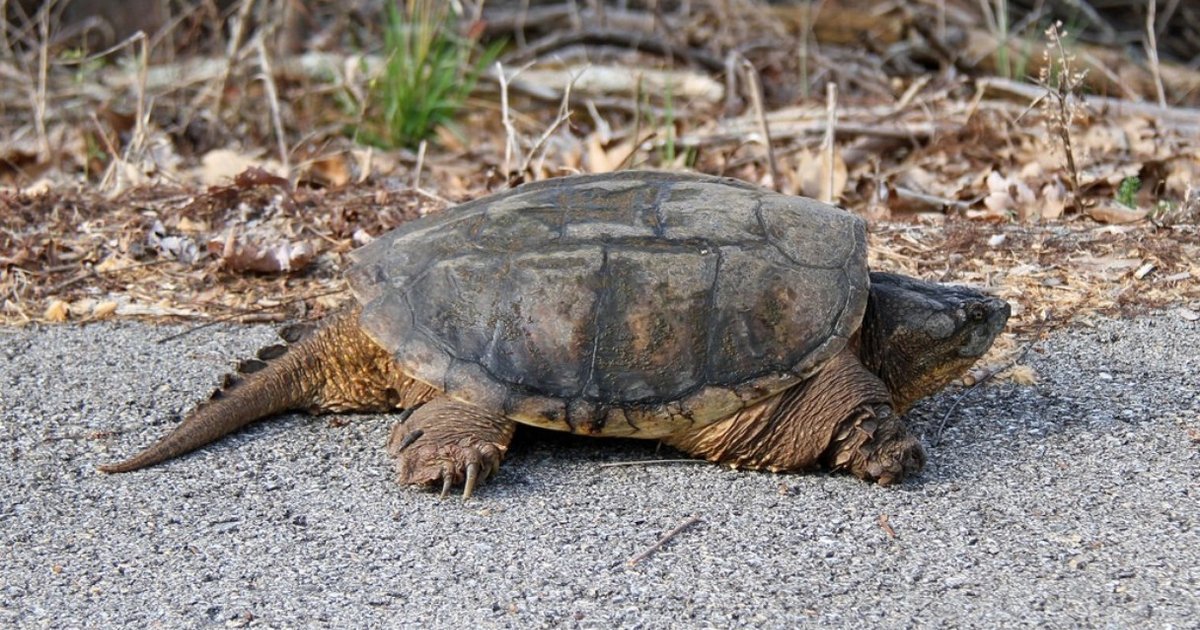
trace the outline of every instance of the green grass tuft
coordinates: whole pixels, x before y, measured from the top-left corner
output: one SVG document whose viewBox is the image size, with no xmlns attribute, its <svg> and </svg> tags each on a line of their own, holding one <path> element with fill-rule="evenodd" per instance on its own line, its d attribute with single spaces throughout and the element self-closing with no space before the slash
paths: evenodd
<svg viewBox="0 0 1200 630">
<path fill-rule="evenodd" d="M 1116 201 L 1120 204 L 1129 208 L 1137 208 L 1136 195 L 1141 190 L 1141 180 L 1136 176 L 1131 176 L 1123 179 L 1118 188 L 1116 196 Z"/>
<path fill-rule="evenodd" d="M 454 29 L 455 17 L 450 11 L 447 3 L 436 0 L 397 0 L 388 3 L 385 42 L 386 63 L 383 73 L 373 81 L 367 119 L 373 121 L 359 133 L 366 142 L 386 147 L 415 147 L 433 134 L 438 127 L 450 124 L 457 116 L 485 68 L 496 60 L 504 43 L 499 41 L 481 50 L 476 40 L 460 36 Z"/>
</svg>

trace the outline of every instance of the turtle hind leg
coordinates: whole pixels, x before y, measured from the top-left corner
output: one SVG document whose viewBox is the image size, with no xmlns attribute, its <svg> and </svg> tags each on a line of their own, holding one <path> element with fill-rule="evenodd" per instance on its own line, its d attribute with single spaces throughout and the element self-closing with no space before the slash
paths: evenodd
<svg viewBox="0 0 1200 630">
<path fill-rule="evenodd" d="M 477 486 L 497 471 L 514 433 L 515 423 L 505 417 L 487 412 L 481 408 L 440 396 L 416 408 L 405 411 L 392 429 L 388 442 L 388 451 L 395 460 L 397 479 L 402 484 L 441 488 L 443 498 L 453 486 L 463 485 L 463 500 L 470 498 Z"/>
</svg>

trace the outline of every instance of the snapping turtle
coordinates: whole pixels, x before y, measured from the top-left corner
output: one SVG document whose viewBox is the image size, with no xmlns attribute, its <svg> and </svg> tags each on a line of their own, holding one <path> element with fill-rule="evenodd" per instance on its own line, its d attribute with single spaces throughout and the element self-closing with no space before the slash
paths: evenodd
<svg viewBox="0 0 1200 630">
<path fill-rule="evenodd" d="M 292 327 L 282 334 L 289 344 L 266 347 L 162 440 L 125 462 L 100 468 L 108 473 L 139 469 L 188 452 L 260 418 L 298 408 L 314 413 L 402 411 L 388 442 L 401 483 L 463 488 L 466 497 L 498 467 L 518 422 L 586 435 L 655 438 L 698 457 L 739 467 L 800 472 L 825 466 L 889 485 L 921 469 L 926 456 L 899 416 L 915 401 L 937 390 L 961 373 L 988 349 L 1010 315 L 1007 303 L 974 291 L 867 270 L 865 223 L 842 210 L 805 198 L 782 195 L 732 179 L 654 172 L 624 172 L 561 178 L 530 184 L 405 224 L 357 251 L 348 276 L 356 304 L 310 334 Z"/>
</svg>

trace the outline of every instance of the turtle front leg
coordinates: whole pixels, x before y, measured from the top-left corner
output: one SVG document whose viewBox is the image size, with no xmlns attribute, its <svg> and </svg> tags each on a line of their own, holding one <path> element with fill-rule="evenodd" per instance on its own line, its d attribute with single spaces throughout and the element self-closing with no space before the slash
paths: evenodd
<svg viewBox="0 0 1200 630">
<path fill-rule="evenodd" d="M 800 472 L 825 467 L 834 470 L 845 470 L 863 479 L 889 485 L 921 470 L 925 462 L 924 450 L 892 409 L 890 395 L 880 379 L 864 368 L 856 356 L 847 350 L 836 356 L 809 380 L 711 425 L 664 438 L 665 442 L 695 456 L 741 468 L 763 469 L 775 472 Z"/>
<path fill-rule="evenodd" d="M 821 459 L 830 470 L 845 470 L 864 480 L 873 480 L 882 485 L 890 485 L 922 470 L 926 462 L 926 456 L 919 440 L 910 434 L 906 426 L 889 405 L 863 405 L 846 419 Z"/>
<path fill-rule="evenodd" d="M 404 413 L 392 429 L 388 442 L 389 453 L 394 457 L 398 481 L 403 484 L 430 487 L 440 486 L 444 498 L 453 486 L 462 484 L 464 500 L 470 498 L 477 486 L 497 471 L 514 433 L 515 423 L 505 417 L 488 413 L 477 407 L 440 396 Z"/>
</svg>

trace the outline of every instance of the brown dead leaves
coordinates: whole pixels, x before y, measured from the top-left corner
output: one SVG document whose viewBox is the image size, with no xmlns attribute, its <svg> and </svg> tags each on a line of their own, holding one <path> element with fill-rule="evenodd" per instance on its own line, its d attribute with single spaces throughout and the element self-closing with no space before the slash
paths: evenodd
<svg viewBox="0 0 1200 630">
<path fill-rule="evenodd" d="M 284 240 L 262 241 L 254 242 L 239 238 L 236 231 L 231 230 L 223 241 L 219 239 L 211 239 L 207 245 L 208 252 L 219 258 L 227 269 L 237 272 L 249 272 L 265 274 L 291 273 L 301 271 L 315 259 L 315 248 L 308 241 L 294 242 Z"/>
<path fill-rule="evenodd" d="M 280 306 L 280 298 L 298 292 L 315 297 L 309 304 L 324 309 L 333 305 L 320 296 L 341 289 L 342 254 L 427 210 L 442 208 L 444 201 L 414 191 L 293 189 L 287 181 L 261 169 L 250 168 L 225 185 L 212 186 L 197 194 L 175 189 L 131 190 L 113 199 L 96 193 L 71 194 L 49 189 L 36 194 L 0 192 L 0 322 L 53 321 L 88 321 L 115 316 L 169 317 L 227 313 L 230 309 Z"/>
</svg>

